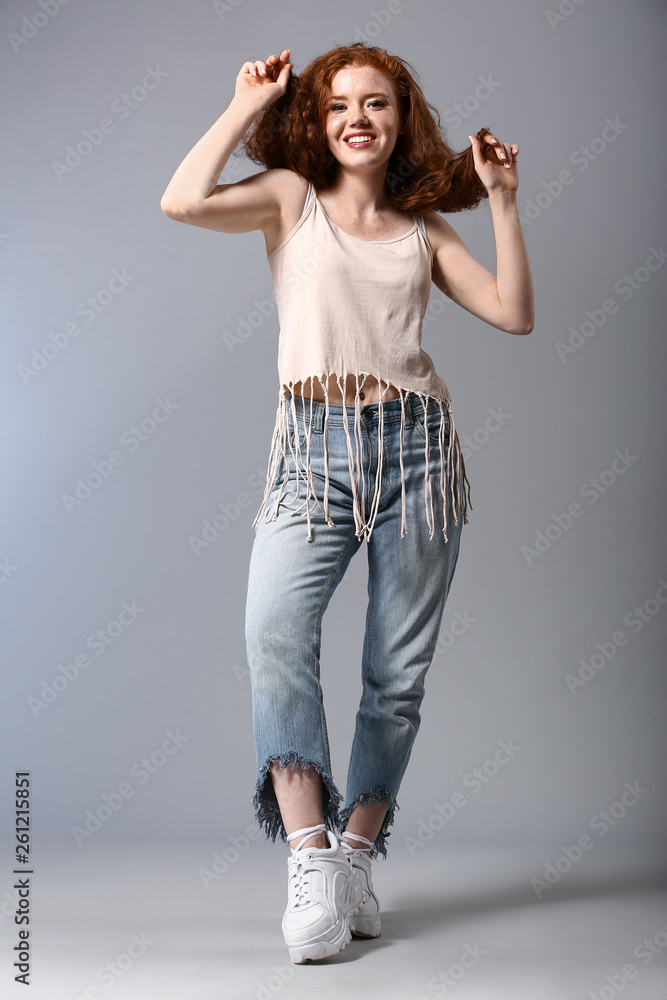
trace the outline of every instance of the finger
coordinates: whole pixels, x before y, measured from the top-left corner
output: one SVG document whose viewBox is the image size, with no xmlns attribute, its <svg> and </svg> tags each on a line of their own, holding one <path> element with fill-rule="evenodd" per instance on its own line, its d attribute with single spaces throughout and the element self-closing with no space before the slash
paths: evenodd
<svg viewBox="0 0 667 1000">
<path fill-rule="evenodd" d="M 499 159 L 504 162 L 507 158 L 504 151 L 502 143 L 493 135 L 489 132 L 485 132 L 483 136 L 484 142 L 494 146 L 494 152 Z"/>
<path fill-rule="evenodd" d="M 519 150 L 519 146 L 516 144 L 507 144 L 506 147 L 508 153 L 509 161 L 509 165 L 513 164 L 517 157 Z"/>
<path fill-rule="evenodd" d="M 267 63 L 274 59 L 269 68 L 270 74 L 274 79 L 279 78 L 287 66 L 291 66 L 288 57 L 288 50 L 284 50 L 279 57 L 274 55 L 269 57 Z"/>
<path fill-rule="evenodd" d="M 257 60 L 253 61 L 249 61 L 246 65 L 249 65 L 250 69 L 250 74 L 259 77 L 266 75 L 266 63 L 262 60 Z"/>
<path fill-rule="evenodd" d="M 506 167 L 511 167 L 513 162 L 512 149 L 508 143 L 498 143 L 498 148 L 496 149 L 496 153 L 499 159 L 501 159 Z"/>
</svg>

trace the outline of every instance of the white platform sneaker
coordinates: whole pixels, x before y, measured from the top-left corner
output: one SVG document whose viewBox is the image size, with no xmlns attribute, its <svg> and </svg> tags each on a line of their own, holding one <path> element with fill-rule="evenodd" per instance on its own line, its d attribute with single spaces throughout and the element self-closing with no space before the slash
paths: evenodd
<svg viewBox="0 0 667 1000">
<path fill-rule="evenodd" d="M 339 838 L 341 845 L 346 844 L 345 851 L 351 867 L 357 871 L 365 894 L 365 900 L 361 908 L 348 918 L 348 925 L 352 934 L 358 937 L 372 938 L 379 937 L 381 933 L 380 905 L 373 888 L 371 871 L 372 861 L 362 848 L 355 848 L 351 840 L 361 841 L 369 847 L 373 847 L 373 842 L 362 836 L 346 832 Z"/>
<path fill-rule="evenodd" d="M 334 955 L 345 948 L 352 939 L 346 919 L 364 905 L 364 892 L 357 868 L 352 867 L 336 836 L 322 824 L 292 832 L 287 839 L 302 838 L 287 859 L 288 871 L 288 903 L 282 922 L 282 929 L 292 963 L 301 964 L 309 960 L 317 960 Z M 319 832 L 326 833 L 330 845 L 328 849 L 301 846 Z"/>
</svg>

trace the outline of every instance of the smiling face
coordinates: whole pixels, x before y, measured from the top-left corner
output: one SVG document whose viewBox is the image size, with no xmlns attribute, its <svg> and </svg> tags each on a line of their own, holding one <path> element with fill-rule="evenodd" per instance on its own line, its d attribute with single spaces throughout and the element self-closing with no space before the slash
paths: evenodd
<svg viewBox="0 0 667 1000">
<path fill-rule="evenodd" d="M 326 107 L 326 133 L 329 149 L 343 167 L 378 167 L 387 163 L 393 150 L 398 136 L 402 131 L 398 100 L 391 80 L 385 74 L 370 66 L 347 66 L 338 71 L 332 79 L 330 95 Z"/>
</svg>

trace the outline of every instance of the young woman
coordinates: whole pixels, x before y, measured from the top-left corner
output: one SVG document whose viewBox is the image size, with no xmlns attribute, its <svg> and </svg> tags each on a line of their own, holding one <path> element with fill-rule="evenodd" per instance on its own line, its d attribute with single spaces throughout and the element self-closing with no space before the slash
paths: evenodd
<svg viewBox="0 0 667 1000">
<path fill-rule="evenodd" d="M 459 305 L 496 328 L 515 335 L 530 334 L 534 324 L 533 285 L 516 203 L 518 146 L 502 142 L 482 128 L 459 155 L 445 143 L 437 111 L 428 104 L 409 64 L 379 48 L 357 43 L 337 47 L 313 60 L 297 78 L 288 51 L 243 63 L 229 107 L 182 161 L 162 197 L 161 208 L 171 218 L 230 234 L 262 229 L 275 289 L 280 327 L 278 358 L 280 386 L 264 496 L 253 525 L 256 529 L 249 569 L 245 626 L 257 761 L 255 816 L 271 840 L 296 841 L 288 861 L 288 905 L 281 925 L 293 963 L 334 955 L 356 937 L 380 935 L 379 904 L 372 885 L 371 859 L 384 855 L 401 783 L 420 722 L 420 706 L 458 556 L 470 493 L 447 387 L 421 346 L 421 330 L 432 282 Z M 332 777 L 320 675 L 320 622 L 332 595 L 363 540 L 367 542 L 369 599 L 362 662 L 363 689 L 348 771 L 346 809 Z M 497 276 L 477 262 L 442 214 L 474 207 L 488 196 L 497 249 Z M 264 170 L 236 183 L 218 184 L 222 169 L 238 143 Z"/>
</svg>

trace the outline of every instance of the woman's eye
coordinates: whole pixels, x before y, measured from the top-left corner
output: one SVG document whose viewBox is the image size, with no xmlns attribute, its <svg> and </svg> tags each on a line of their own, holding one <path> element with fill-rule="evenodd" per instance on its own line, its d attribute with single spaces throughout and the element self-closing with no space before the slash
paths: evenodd
<svg viewBox="0 0 667 1000">
<path fill-rule="evenodd" d="M 384 106 L 385 102 L 381 100 L 374 100 L 370 102 L 371 105 L 375 105 Z M 345 106 L 341 104 L 336 104 L 331 106 L 330 110 L 334 111 L 340 108 Z"/>
</svg>

